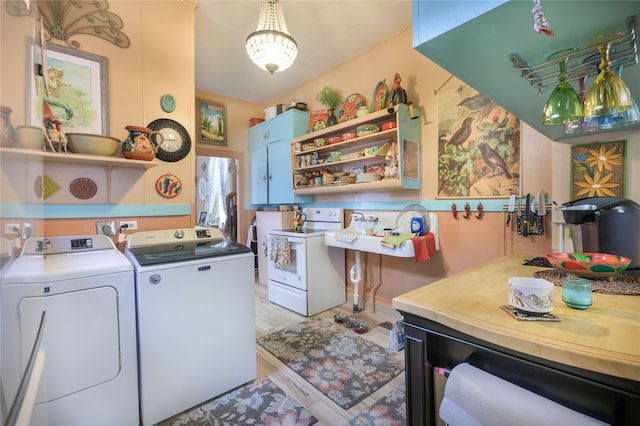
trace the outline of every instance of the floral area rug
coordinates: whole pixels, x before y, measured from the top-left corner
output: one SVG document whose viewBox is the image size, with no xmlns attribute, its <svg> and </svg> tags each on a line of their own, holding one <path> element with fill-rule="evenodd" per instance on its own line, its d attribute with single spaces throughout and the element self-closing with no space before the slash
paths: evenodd
<svg viewBox="0 0 640 426">
<path fill-rule="evenodd" d="M 258 344 L 274 355 L 328 397 L 344 409 L 349 409 L 380 388 L 404 370 L 404 354 L 392 352 L 368 340 L 361 337 L 352 330 L 335 323 L 318 319 L 312 319 L 256 339 Z"/>
<path fill-rule="evenodd" d="M 402 426 L 406 425 L 406 411 L 405 388 L 404 382 L 394 388 L 390 393 L 379 400 L 368 409 L 355 417 L 349 421 L 346 426 Z"/>
<path fill-rule="evenodd" d="M 206 426 L 274 425 L 305 426 L 312 425 L 318 422 L 316 418 L 296 401 L 273 383 L 270 379 L 265 377 L 254 381 L 219 397 L 208 403 L 193 410 L 162 422 L 157 426 L 178 426 L 182 425 L 195 426 Z"/>
</svg>

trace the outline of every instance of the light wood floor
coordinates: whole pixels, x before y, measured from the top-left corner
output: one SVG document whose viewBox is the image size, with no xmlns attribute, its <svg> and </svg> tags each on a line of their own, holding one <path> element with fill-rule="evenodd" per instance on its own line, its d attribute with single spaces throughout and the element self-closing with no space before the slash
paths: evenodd
<svg viewBox="0 0 640 426">
<path fill-rule="evenodd" d="M 400 383 L 404 381 L 404 374 L 401 374 L 369 397 L 347 411 L 343 409 L 325 396 L 292 370 L 256 343 L 258 379 L 267 376 L 276 384 L 288 394 L 297 400 L 319 420 L 318 426 L 335 426 L 344 425 L 355 416 L 366 409 Z M 256 282 L 255 290 L 256 318 L 256 331 L 257 337 L 263 336 L 279 329 L 294 325 L 307 318 L 267 301 L 267 287 Z M 392 323 L 402 318 L 398 313 L 390 308 L 377 305 L 375 314 L 370 312 L 367 305 L 361 314 L 369 318 L 369 322 L 383 323 L 388 322 Z M 388 349 L 389 329 L 377 326 L 360 336 L 374 342 Z M 333 315 L 338 312 L 352 312 L 352 301 L 341 306 L 314 316 L 333 321 Z"/>
</svg>

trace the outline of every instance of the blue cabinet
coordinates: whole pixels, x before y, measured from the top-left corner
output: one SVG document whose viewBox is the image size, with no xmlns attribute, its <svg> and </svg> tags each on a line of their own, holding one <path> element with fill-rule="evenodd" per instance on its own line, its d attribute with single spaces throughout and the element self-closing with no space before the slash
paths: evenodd
<svg viewBox="0 0 640 426">
<path fill-rule="evenodd" d="M 309 197 L 295 195 L 293 192 L 290 142 L 292 138 L 306 133 L 309 119 L 308 113 L 293 109 L 264 122 L 249 128 L 250 176 L 250 198 L 252 204 L 283 204 L 309 202 Z"/>
</svg>

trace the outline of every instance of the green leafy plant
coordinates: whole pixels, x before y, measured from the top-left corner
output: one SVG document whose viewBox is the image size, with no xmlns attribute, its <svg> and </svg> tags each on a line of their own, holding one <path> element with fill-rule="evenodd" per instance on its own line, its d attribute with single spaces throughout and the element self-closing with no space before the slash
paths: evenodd
<svg viewBox="0 0 640 426">
<path fill-rule="evenodd" d="M 325 86 L 316 96 L 316 100 L 322 104 L 333 110 L 342 100 L 342 96 L 340 91 L 332 86 Z"/>
</svg>

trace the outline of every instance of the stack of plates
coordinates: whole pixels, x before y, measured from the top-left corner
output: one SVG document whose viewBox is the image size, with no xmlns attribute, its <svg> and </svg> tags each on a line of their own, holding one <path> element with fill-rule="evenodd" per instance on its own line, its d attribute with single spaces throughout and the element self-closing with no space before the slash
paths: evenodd
<svg viewBox="0 0 640 426">
<path fill-rule="evenodd" d="M 369 173 L 366 173 L 362 174 L 358 174 L 356 177 L 356 182 L 360 183 L 377 181 L 382 179 L 382 176 L 378 174 Z"/>
<path fill-rule="evenodd" d="M 356 176 L 352 174 L 344 175 L 340 175 L 339 177 L 337 173 L 335 175 L 334 173 L 335 179 L 334 183 L 336 184 L 340 183 L 344 184 L 349 183 L 355 183 L 356 181 Z"/>
<path fill-rule="evenodd" d="M 345 154 L 341 156 L 341 160 L 348 160 L 357 158 L 361 157 L 365 155 L 364 152 L 354 152 L 356 153 Z"/>
</svg>

